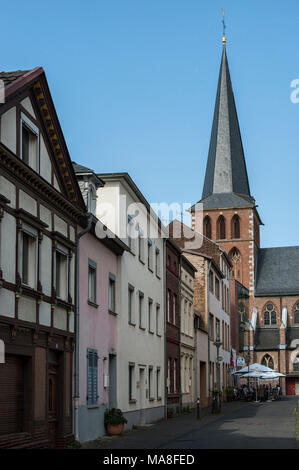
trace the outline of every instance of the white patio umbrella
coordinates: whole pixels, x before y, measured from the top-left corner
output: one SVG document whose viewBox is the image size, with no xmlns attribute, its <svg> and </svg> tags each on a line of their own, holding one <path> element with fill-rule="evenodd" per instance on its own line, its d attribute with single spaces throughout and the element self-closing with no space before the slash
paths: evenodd
<svg viewBox="0 0 299 470">
<path fill-rule="evenodd" d="M 255 363 L 248 366 L 250 367 L 246 366 L 239 370 L 232 373 L 234 375 L 241 375 L 252 372 L 262 372 L 264 373 L 269 372 L 273 372 L 273 369 L 270 368 L 262 365 L 258 363 Z"/>
<path fill-rule="evenodd" d="M 253 372 L 246 373 L 242 375 L 242 378 L 260 378 L 264 376 L 265 376 L 266 373 L 265 372 L 251 371 Z"/>
<path fill-rule="evenodd" d="M 268 372 L 263 374 L 262 373 L 261 380 L 274 380 L 280 377 L 285 377 L 285 375 L 283 374 L 272 370 L 272 372 Z"/>
</svg>

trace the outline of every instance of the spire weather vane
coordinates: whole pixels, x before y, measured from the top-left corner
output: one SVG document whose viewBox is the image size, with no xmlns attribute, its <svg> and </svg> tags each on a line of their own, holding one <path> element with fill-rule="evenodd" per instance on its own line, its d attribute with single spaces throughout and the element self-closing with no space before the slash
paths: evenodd
<svg viewBox="0 0 299 470">
<path fill-rule="evenodd" d="M 226 43 L 226 28 L 225 17 L 225 13 L 226 13 L 224 9 L 221 8 L 222 13 L 223 17 L 222 23 L 223 25 L 223 35 L 222 42 L 225 43 Z"/>
</svg>

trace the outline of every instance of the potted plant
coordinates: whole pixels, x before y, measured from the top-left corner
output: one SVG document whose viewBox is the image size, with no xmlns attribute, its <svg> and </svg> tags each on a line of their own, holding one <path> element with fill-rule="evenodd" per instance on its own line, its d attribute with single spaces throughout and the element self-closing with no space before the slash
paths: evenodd
<svg viewBox="0 0 299 470">
<path fill-rule="evenodd" d="M 232 387 L 228 386 L 227 388 L 226 386 L 226 398 L 228 402 L 232 401 L 233 397 L 233 391 L 234 391 Z"/>
<path fill-rule="evenodd" d="M 124 424 L 128 422 L 127 421 L 122 412 L 120 409 L 112 408 L 111 410 L 107 409 L 105 412 L 104 419 L 104 423 L 106 430 L 107 434 L 110 436 L 120 435 L 123 431 L 124 427 Z"/>
</svg>

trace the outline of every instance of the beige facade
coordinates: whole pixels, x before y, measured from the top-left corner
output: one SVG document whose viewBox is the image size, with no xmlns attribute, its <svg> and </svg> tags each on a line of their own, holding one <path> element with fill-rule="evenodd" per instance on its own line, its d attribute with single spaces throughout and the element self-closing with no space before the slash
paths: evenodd
<svg viewBox="0 0 299 470">
<path fill-rule="evenodd" d="M 182 407 L 195 406 L 196 398 L 196 378 L 195 369 L 196 365 L 195 348 L 194 311 L 194 271 L 195 269 L 183 255 L 182 259 L 181 274 L 181 381 Z"/>
</svg>

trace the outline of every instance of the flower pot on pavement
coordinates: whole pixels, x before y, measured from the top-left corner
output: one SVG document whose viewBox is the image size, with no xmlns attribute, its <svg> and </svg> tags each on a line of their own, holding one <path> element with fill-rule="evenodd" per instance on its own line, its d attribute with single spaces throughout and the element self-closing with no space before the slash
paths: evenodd
<svg viewBox="0 0 299 470">
<path fill-rule="evenodd" d="M 124 424 L 122 423 L 116 425 L 110 424 L 107 425 L 107 434 L 110 436 L 114 436 L 119 435 L 123 432 L 124 426 Z"/>
</svg>

